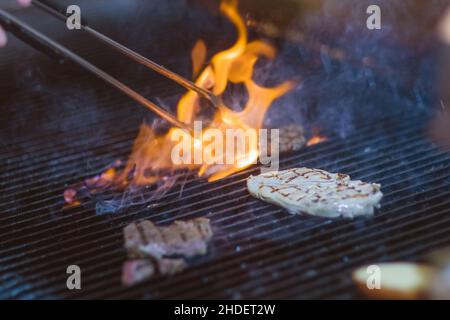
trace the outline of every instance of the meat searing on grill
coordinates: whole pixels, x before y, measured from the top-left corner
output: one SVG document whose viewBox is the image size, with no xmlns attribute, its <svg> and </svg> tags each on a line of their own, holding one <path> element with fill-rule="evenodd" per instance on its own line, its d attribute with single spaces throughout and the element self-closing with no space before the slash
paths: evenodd
<svg viewBox="0 0 450 320">
<path fill-rule="evenodd" d="M 383 195 L 379 184 L 363 182 L 359 180 L 351 180 L 349 176 L 341 173 L 331 173 L 319 169 L 297 168 L 276 172 L 270 172 L 262 174 L 258 176 L 250 176 L 247 180 L 247 186 L 250 193 L 255 197 L 267 202 L 278 205 L 286 209 L 292 214 L 307 213 L 313 215 L 332 218 L 340 216 L 350 218 L 357 216 L 368 215 L 373 215 L 375 207 L 379 207 L 379 203 Z"/>
<path fill-rule="evenodd" d="M 126 285 L 130 285 L 138 283 L 154 275 L 155 273 L 155 268 L 153 264 L 150 260 L 142 259 L 137 260 L 132 260 L 125 262 L 122 268 L 122 283 Z"/>
<path fill-rule="evenodd" d="M 130 260 L 124 263 L 122 273 L 122 283 L 126 285 L 133 285 L 153 276 L 154 274 L 158 272 L 162 275 L 172 275 L 182 271 L 187 267 L 186 262 L 182 259 L 170 259 L 164 258 L 156 261 L 156 263 L 149 259 L 142 259 Z"/>
<path fill-rule="evenodd" d="M 183 256 L 188 258 L 193 256 L 206 254 L 207 248 L 207 243 L 212 236 L 212 230 L 208 219 L 201 218 L 185 221 L 176 221 L 171 225 L 164 227 L 157 227 L 151 222 L 147 220 L 141 222 L 137 224 L 133 223 L 124 228 L 125 246 L 130 257 L 135 258 L 139 258 L 152 257 L 158 259 L 169 256 Z"/>
<path fill-rule="evenodd" d="M 143 221 L 139 223 L 132 223 L 124 228 L 124 235 L 125 247 L 131 260 L 128 261 L 124 264 L 122 274 L 122 282 L 126 285 L 131 285 L 150 277 L 157 273 L 164 275 L 172 275 L 182 271 L 188 266 L 183 258 L 191 258 L 200 255 L 204 255 L 207 251 L 207 243 L 211 239 L 213 234 L 209 219 L 203 218 L 196 218 L 188 221 L 176 221 L 168 226 L 162 227 L 158 227 L 148 220 Z"/>
<path fill-rule="evenodd" d="M 304 134 L 303 127 L 298 125 L 291 124 L 279 129 L 279 133 L 278 150 L 281 153 L 295 151 L 302 149 L 306 144 L 306 140 Z M 271 155 L 272 146 L 272 142 L 271 135 L 268 135 L 268 144 L 266 145 L 262 144 L 260 147 L 260 154 L 267 155 Z"/>
</svg>

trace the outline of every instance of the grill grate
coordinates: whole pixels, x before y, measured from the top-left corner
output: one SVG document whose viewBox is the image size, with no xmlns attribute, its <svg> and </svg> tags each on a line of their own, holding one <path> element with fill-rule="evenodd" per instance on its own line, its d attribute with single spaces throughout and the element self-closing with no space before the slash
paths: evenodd
<svg viewBox="0 0 450 320">
<path fill-rule="evenodd" d="M 245 180 L 248 175 L 258 173 L 256 166 L 217 182 L 209 183 L 191 174 L 180 174 L 175 186 L 159 200 L 151 202 L 148 208 L 141 205 L 131 206 L 116 214 L 95 215 L 95 202 L 87 199 L 81 207 L 64 209 L 63 192 L 67 186 L 97 174 L 117 159 L 126 159 L 145 112 L 127 99 L 71 65 L 58 66 L 11 38 L 10 46 L 0 51 L 1 137 L 0 160 L 0 298 L 30 299 L 45 298 L 355 298 L 357 294 L 351 282 L 351 271 L 362 264 L 379 261 L 420 259 L 424 252 L 450 243 L 450 156 L 427 141 L 424 134 L 425 116 L 419 114 L 422 98 L 415 88 L 403 87 L 401 79 L 420 67 L 399 66 L 398 75 L 370 74 L 369 69 L 347 68 L 344 62 L 336 71 L 315 66 L 315 62 L 327 58 L 302 47 L 311 58 L 295 66 L 306 79 L 313 79 L 307 88 L 314 89 L 315 83 L 331 92 L 329 104 L 334 107 L 336 97 L 352 96 L 350 103 L 367 107 L 351 119 L 360 126 L 346 140 L 331 136 L 328 141 L 301 151 L 282 155 L 281 168 L 305 166 L 350 174 L 352 178 L 381 183 L 384 196 L 381 208 L 372 219 L 332 220 L 311 217 L 291 216 L 281 209 L 254 199 L 246 191 Z M 130 288 L 123 287 L 120 282 L 122 264 L 126 259 L 122 236 L 122 228 L 130 222 L 146 219 L 162 224 L 199 216 L 210 217 L 215 233 L 208 255 L 190 261 L 187 271 L 170 278 L 155 278 Z M 141 68 L 122 65 L 102 47 L 95 46 L 77 33 L 63 34 L 61 22 L 42 19 L 32 8 L 22 14 L 45 32 L 112 74 L 116 75 L 149 97 L 174 95 L 179 90 Z M 167 21 L 173 11 L 152 23 L 168 32 L 140 32 L 137 41 L 129 41 L 133 48 L 141 39 L 140 34 L 160 34 L 164 39 L 148 41 L 151 48 L 156 42 L 163 47 L 138 50 L 171 67 L 170 52 L 177 52 L 176 65 L 188 66 L 189 52 L 198 35 L 187 41 L 188 33 L 183 34 L 183 41 L 167 41 L 176 37 L 181 27 L 174 21 Z M 82 291 L 69 291 L 66 287 L 66 267 L 74 263 L 82 268 Z M 92 19 L 107 33 L 126 41 L 130 34 L 119 36 L 113 27 L 102 26 L 101 19 Z M 371 90 L 362 85 L 367 101 L 354 92 L 357 80 L 375 85 Z M 362 122 L 367 110 L 390 116 L 385 119 Z M 22 71 L 15 66 L 19 55 L 24 66 L 27 83 L 15 82 Z M 313 108 L 318 104 L 313 93 L 304 97 Z M 406 109 L 411 100 L 402 94 L 413 96 L 414 108 Z M 205 31 L 203 19 L 192 19 L 201 21 L 201 37 Z M 343 80 L 352 80 L 341 88 L 337 83 Z M 341 116 L 338 111 L 327 115 L 331 118 Z M 399 108 L 377 108 L 387 104 Z M 397 52 L 404 58 L 405 47 Z M 91 9 L 90 15 L 102 12 Z M 404 117 L 405 110 L 414 116 Z M 148 25 L 147 16 L 142 24 Z"/>
<path fill-rule="evenodd" d="M 167 194 L 148 208 L 130 207 L 117 214 L 99 216 L 95 214 L 94 202 L 87 201 L 82 207 L 62 210 L 62 193 L 67 182 L 75 182 L 97 173 L 114 159 L 126 157 L 135 132 L 123 133 L 102 142 L 102 147 L 89 149 L 79 154 L 70 147 L 55 145 L 56 155 L 50 150 L 37 151 L 31 163 L 24 165 L 23 158 L 7 152 L 8 170 L 2 173 L 0 232 L 0 296 L 14 298 L 274 298 L 346 298 L 355 296 L 350 277 L 351 270 L 360 264 L 395 259 L 418 259 L 425 250 L 450 243 L 449 193 L 450 177 L 450 157 L 423 138 L 422 120 L 418 117 L 401 122 L 387 119 L 376 126 L 369 125 L 358 130 L 355 135 L 345 140 L 333 138 L 322 144 L 282 157 L 281 168 L 306 166 L 347 173 L 354 178 L 381 183 L 384 195 L 382 206 L 373 219 L 337 220 L 292 216 L 277 208 L 252 198 L 245 189 L 245 177 L 257 173 L 258 168 L 251 168 L 218 182 L 210 183 L 190 175 L 183 179 Z M 161 224 L 197 216 L 210 217 L 216 234 L 207 256 L 194 260 L 187 271 L 172 278 L 156 278 L 131 288 L 125 288 L 120 283 L 121 266 L 127 255 L 123 248 L 122 229 L 128 222 L 149 218 Z M 76 292 L 67 290 L 65 269 L 70 263 L 82 267 L 82 291 Z M 92 158 L 93 167 L 86 172 L 77 165 L 83 157 Z"/>
</svg>

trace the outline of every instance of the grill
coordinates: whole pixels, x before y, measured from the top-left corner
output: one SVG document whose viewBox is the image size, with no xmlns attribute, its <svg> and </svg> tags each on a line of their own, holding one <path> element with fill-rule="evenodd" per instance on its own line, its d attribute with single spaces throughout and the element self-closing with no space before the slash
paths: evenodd
<svg viewBox="0 0 450 320">
<path fill-rule="evenodd" d="M 429 112 L 423 110 L 406 116 L 402 113 L 368 121 L 358 120 L 357 128 L 345 139 L 331 133 L 327 141 L 300 151 L 281 155 L 280 169 L 303 166 L 350 174 L 353 178 L 382 184 L 384 196 L 381 206 L 373 218 L 348 220 L 293 216 L 276 207 L 254 199 L 246 190 L 245 180 L 251 174 L 258 174 L 259 168 L 253 167 L 211 184 L 191 173 L 180 173 L 176 185 L 161 198 L 146 204 L 131 205 L 114 214 L 95 214 L 98 201 L 87 200 L 79 207 L 63 209 L 63 192 L 67 186 L 97 174 L 117 159 L 126 159 L 144 113 L 124 97 L 69 65 L 58 67 L 45 81 L 60 88 L 76 79 L 86 87 L 97 88 L 103 92 L 96 97 L 94 110 L 89 106 L 75 110 L 65 122 L 59 117 L 48 119 L 38 132 L 24 129 L 23 134 L 1 144 L 0 245 L 0 298 L 27 299 L 58 298 L 176 298 L 180 299 L 215 298 L 235 299 L 246 298 L 335 298 L 342 299 L 359 297 L 351 281 L 351 271 L 362 264 L 398 260 L 420 260 L 423 254 L 434 248 L 450 244 L 450 155 L 427 140 L 425 132 Z M 120 281 L 122 264 L 126 259 L 122 230 L 127 223 L 148 219 L 163 226 L 177 219 L 187 219 L 201 216 L 210 218 L 215 233 L 207 255 L 190 261 L 187 271 L 172 277 L 156 277 L 132 287 L 124 287 Z M 45 113 L 53 94 L 41 91 L 38 85 L 36 91 L 20 101 L 20 105 L 38 119 L 40 113 Z M 134 83 L 148 94 L 172 95 L 176 90 L 159 78 L 151 89 L 145 88 L 149 78 Z M 74 263 L 82 269 L 82 290 L 68 290 L 66 268 Z M 2 106 L 6 111 L 2 121 L 16 120 L 19 128 L 28 127 L 19 111 L 9 109 L 13 99 L 6 99 Z M 78 46 L 92 59 L 103 59 L 101 50 L 79 42 Z M 14 61 L 14 55 L 6 53 L 1 60 L 0 69 L 8 70 L 9 61 Z M 83 98 L 69 92 L 67 104 L 83 105 Z M 2 126 L 3 137 L 10 137 L 16 130 L 9 126 Z M 32 56 L 44 65 L 54 66 L 44 58 Z M 11 51 L 22 49 L 19 44 L 13 40 Z M 6 97 L 9 87 L 5 86 L 0 94 Z"/>
<path fill-rule="evenodd" d="M 18 298 L 44 298 L 53 297 L 76 298 L 261 298 L 275 297 L 280 298 L 346 298 L 354 295 L 350 277 L 351 270 L 364 263 L 397 259 L 416 259 L 429 249 L 450 243 L 448 189 L 450 182 L 450 157 L 437 149 L 422 137 L 422 130 L 418 119 L 408 119 L 399 124 L 388 120 L 381 125 L 362 128 L 356 136 L 345 140 L 333 139 L 305 151 L 287 155 L 281 163 L 282 168 L 307 166 L 348 173 L 356 178 L 381 183 L 385 194 L 382 207 L 372 220 L 338 221 L 290 216 L 281 210 L 253 199 L 245 189 L 245 177 L 258 172 L 255 167 L 215 183 L 209 183 L 193 177 L 188 177 L 162 198 L 148 208 L 130 209 L 114 216 L 97 216 L 92 203 L 83 208 L 60 210 L 64 176 L 79 179 L 84 178 L 73 174 L 78 171 L 76 157 L 70 154 L 70 150 L 58 148 L 58 157 L 53 160 L 46 150 L 35 155 L 35 164 L 27 166 L 29 175 L 24 175 L 23 168 L 11 165 L 2 177 L 2 181 L 7 181 L 2 196 L 1 240 L 2 244 L 2 296 Z M 123 249 L 122 227 L 132 221 L 147 218 L 162 224 L 178 219 L 191 218 L 196 216 L 206 216 L 210 218 L 216 233 L 209 255 L 194 261 L 188 271 L 172 278 L 155 279 L 150 282 L 130 288 L 124 288 L 120 283 L 121 265 L 126 255 Z M 93 157 L 97 165 L 87 176 L 94 174 L 113 158 L 124 157 L 134 136 L 123 134 L 104 143 L 115 147 Z M 65 268 L 71 264 L 77 264 L 83 269 L 83 288 L 79 293 L 69 292 L 65 286 Z M 50 170 L 36 171 L 51 160 L 57 161 Z M 96 149 L 84 151 L 88 154 L 100 151 Z M 68 154 L 61 161 L 60 153 Z M 20 158 L 11 163 L 21 163 Z"/>
</svg>

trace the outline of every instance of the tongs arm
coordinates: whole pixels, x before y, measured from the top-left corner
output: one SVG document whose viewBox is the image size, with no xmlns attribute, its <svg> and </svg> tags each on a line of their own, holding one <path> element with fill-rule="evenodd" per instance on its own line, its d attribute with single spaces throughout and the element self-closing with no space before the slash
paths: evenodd
<svg viewBox="0 0 450 320">
<path fill-rule="evenodd" d="M 100 32 L 90 27 L 83 18 L 81 21 L 81 28 L 92 36 L 115 50 L 141 64 L 149 68 L 175 82 L 189 90 L 192 90 L 210 101 L 214 107 L 219 107 L 220 99 L 210 91 L 197 86 L 193 82 L 178 74 L 155 62 L 126 47 Z M 68 17 L 67 13 L 63 10 L 58 8 L 50 2 L 46 0 L 32 0 L 33 5 L 58 18 L 64 22 Z"/>
<path fill-rule="evenodd" d="M 169 122 L 173 125 L 192 133 L 192 129 L 186 124 L 180 121 L 170 113 L 147 99 L 123 83 L 63 46 L 43 34 L 5 11 L 0 9 L 0 24 L 8 31 L 45 53 L 64 60 L 67 59 L 77 64 L 127 95 L 142 105 L 148 108 Z"/>
</svg>

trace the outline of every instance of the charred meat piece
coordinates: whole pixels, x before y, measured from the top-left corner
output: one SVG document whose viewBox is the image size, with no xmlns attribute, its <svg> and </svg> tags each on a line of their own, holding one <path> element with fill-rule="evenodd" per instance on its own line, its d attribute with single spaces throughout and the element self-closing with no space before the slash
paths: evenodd
<svg viewBox="0 0 450 320">
<path fill-rule="evenodd" d="M 125 285 L 132 285 L 140 282 L 154 275 L 155 273 L 155 268 L 152 261 L 144 259 L 140 259 L 138 260 L 130 260 L 124 263 L 122 270 L 122 283 Z"/>
<path fill-rule="evenodd" d="M 140 257 L 150 256 L 158 259 L 162 257 L 165 253 L 165 242 L 162 234 L 159 227 L 158 229 L 152 222 L 146 220 L 138 223 L 138 230 L 143 238 L 143 242 L 139 244 L 137 248 L 133 248 L 130 253 L 135 251 L 139 252 Z"/>
<path fill-rule="evenodd" d="M 165 257 L 177 256 L 190 257 L 205 254 L 207 249 L 207 243 L 212 236 L 212 230 L 208 219 L 202 218 L 198 218 L 188 221 L 176 221 L 171 225 L 164 227 L 157 227 L 151 222 L 147 220 L 137 224 L 131 224 L 125 228 L 125 245 L 130 257 L 140 257 L 138 258 L 151 257 L 158 259 Z"/>
<path fill-rule="evenodd" d="M 145 245 L 144 240 L 135 223 L 132 223 L 124 228 L 124 235 L 125 249 L 127 250 L 128 254 L 129 257 L 134 258 L 141 256 L 139 248 L 143 245 Z"/>
<path fill-rule="evenodd" d="M 122 272 L 122 281 L 124 285 L 131 285 L 140 282 L 145 279 L 149 278 L 155 274 L 166 275 L 173 275 L 182 271 L 187 267 L 186 261 L 184 259 L 206 254 L 208 241 L 212 238 L 213 233 L 211 227 L 209 219 L 203 218 L 197 218 L 186 221 L 176 221 L 169 226 L 161 227 L 157 227 L 151 222 L 147 220 L 137 223 L 132 223 L 124 228 L 124 235 L 125 247 L 131 259 L 124 264 Z"/>
<path fill-rule="evenodd" d="M 301 126 L 291 124 L 281 128 L 279 134 L 280 152 L 296 151 L 299 150 L 305 146 L 306 142 L 303 129 Z"/>
<path fill-rule="evenodd" d="M 180 258 L 181 259 L 170 259 L 164 258 L 157 261 L 157 266 L 158 270 L 161 275 L 173 275 L 178 273 L 184 270 L 187 266 L 187 265 L 184 259 Z"/>
<path fill-rule="evenodd" d="M 128 286 L 133 285 L 151 277 L 157 273 L 170 276 L 180 272 L 184 270 L 187 266 L 186 262 L 182 259 L 168 259 L 164 258 L 159 260 L 143 259 L 130 260 L 124 263 L 122 270 L 122 283 Z"/>
<path fill-rule="evenodd" d="M 209 219 L 203 218 L 196 218 L 195 221 L 197 225 L 200 235 L 204 241 L 208 241 L 212 238 L 213 234 Z"/>
</svg>

